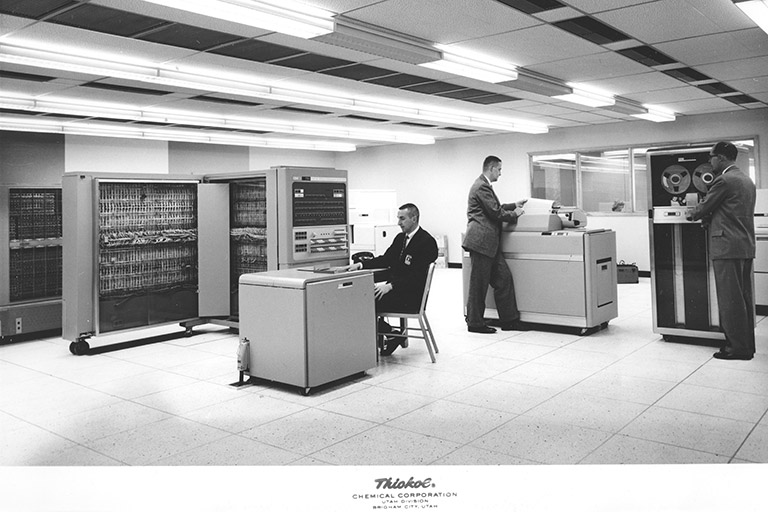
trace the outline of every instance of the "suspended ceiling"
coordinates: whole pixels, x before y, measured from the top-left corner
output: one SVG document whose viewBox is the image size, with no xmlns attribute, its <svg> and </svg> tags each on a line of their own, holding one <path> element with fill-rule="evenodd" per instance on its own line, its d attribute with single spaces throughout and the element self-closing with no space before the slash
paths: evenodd
<svg viewBox="0 0 768 512">
<path fill-rule="evenodd" d="M 549 130 L 610 123 L 649 123 L 615 107 L 586 107 L 554 98 L 544 85 L 574 82 L 615 94 L 619 106 L 650 104 L 675 112 L 677 117 L 768 107 L 768 36 L 728 0 L 309 0 L 305 3 L 331 11 L 342 18 L 418 40 L 476 53 L 518 66 L 520 79 L 492 84 L 345 47 L 327 35 L 307 40 L 134 0 L 4 0 L 0 5 L 0 45 L 55 48 L 66 56 L 98 55 L 105 60 L 135 61 L 176 69 L 204 69 L 220 77 L 234 76 L 293 91 L 306 91 L 306 99 L 265 97 L 195 87 L 148 83 L 132 79 L 12 62 L 0 62 L 0 97 L 36 99 L 34 110 L 23 104 L 4 104 L 0 115 L 14 119 L 26 117 L 63 119 L 72 124 L 146 126 L 190 132 L 231 133 L 278 141 L 328 141 L 354 144 L 358 147 L 393 143 L 412 135 L 436 140 L 503 133 L 508 130 L 464 122 L 462 116 L 427 121 L 405 114 L 375 113 L 318 102 L 323 95 L 369 101 L 378 105 L 413 105 L 426 109 L 459 113 L 467 116 L 546 125 Z M 89 115 L 60 108 L 62 103 L 91 103 L 126 106 L 140 111 L 165 110 L 186 112 L 192 121 L 141 119 L 123 114 Z M 204 122 L 217 116 L 244 119 L 237 127 Z M 346 135 L 344 130 L 371 134 L 364 138 Z"/>
</svg>

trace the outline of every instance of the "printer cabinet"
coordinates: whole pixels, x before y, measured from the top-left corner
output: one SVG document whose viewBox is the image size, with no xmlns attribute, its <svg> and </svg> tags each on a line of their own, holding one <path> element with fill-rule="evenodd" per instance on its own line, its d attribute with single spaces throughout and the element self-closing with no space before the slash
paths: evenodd
<svg viewBox="0 0 768 512">
<path fill-rule="evenodd" d="M 583 332 L 594 327 L 604 326 L 618 314 L 616 256 L 616 245 L 615 232 L 609 230 L 566 229 L 546 232 L 504 231 L 501 240 L 503 254 L 513 276 L 516 298 L 521 320 L 529 323 L 579 327 Z M 486 298 L 486 317 L 498 318 L 492 287 Z M 471 260 L 466 254 L 463 261 L 464 273 L 464 304 L 466 302 Z"/>
</svg>

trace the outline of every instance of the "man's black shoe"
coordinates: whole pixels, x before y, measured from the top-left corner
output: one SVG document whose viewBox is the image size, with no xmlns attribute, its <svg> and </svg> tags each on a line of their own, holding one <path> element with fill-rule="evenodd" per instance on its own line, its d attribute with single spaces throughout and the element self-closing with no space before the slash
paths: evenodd
<svg viewBox="0 0 768 512">
<path fill-rule="evenodd" d="M 717 359 L 726 360 L 749 360 L 754 359 L 752 355 L 732 353 L 732 352 L 719 351 L 712 356 Z"/>
<path fill-rule="evenodd" d="M 488 326 L 480 326 L 478 327 L 468 326 L 468 331 L 471 332 L 475 333 L 488 334 L 495 333 L 496 329 L 493 328 Z"/>
<path fill-rule="evenodd" d="M 507 322 L 500 324 L 501 331 L 521 331 L 526 330 L 518 319 L 517 321 Z"/>
<path fill-rule="evenodd" d="M 390 356 L 398 347 L 402 346 L 403 342 L 402 340 L 396 337 L 386 337 L 385 342 L 384 348 L 381 350 L 380 354 L 383 356 Z"/>
</svg>

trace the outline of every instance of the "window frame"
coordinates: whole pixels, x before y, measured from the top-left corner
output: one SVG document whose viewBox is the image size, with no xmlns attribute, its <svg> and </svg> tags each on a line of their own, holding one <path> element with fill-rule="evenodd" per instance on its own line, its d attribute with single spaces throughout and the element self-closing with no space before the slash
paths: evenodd
<svg viewBox="0 0 768 512">
<path fill-rule="evenodd" d="M 574 154 L 575 171 L 574 182 L 576 205 L 564 205 L 584 209 L 584 198 L 582 170 L 582 153 L 621 151 L 627 151 L 630 197 L 631 204 L 628 210 L 616 212 L 585 210 L 586 214 L 592 216 L 643 216 L 648 214 L 648 203 L 643 208 L 639 208 L 638 202 L 635 156 L 636 151 L 640 150 L 645 152 L 649 149 L 662 149 L 666 148 L 714 145 L 718 141 L 706 140 L 696 142 L 670 142 L 624 145 L 575 149 L 561 149 L 528 153 L 530 184 L 530 188 L 532 195 L 534 190 L 534 159 L 538 157 L 554 156 L 564 154 Z M 717 140 L 730 140 L 740 143 L 751 142 L 752 152 L 751 165 L 747 172 L 751 179 L 758 185 L 757 171 L 759 167 L 758 142 L 760 138 L 756 135 L 722 138 Z M 645 172 L 648 179 L 648 168 Z"/>
</svg>

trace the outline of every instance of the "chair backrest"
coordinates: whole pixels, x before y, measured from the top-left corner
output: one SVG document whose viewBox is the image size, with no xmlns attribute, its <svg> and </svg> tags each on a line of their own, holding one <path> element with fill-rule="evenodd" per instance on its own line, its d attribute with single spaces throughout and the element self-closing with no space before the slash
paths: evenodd
<svg viewBox="0 0 768 512">
<path fill-rule="evenodd" d="M 425 312 L 433 275 L 436 265 L 433 261 L 428 267 L 426 279 L 419 312 L 423 313 Z"/>
</svg>

